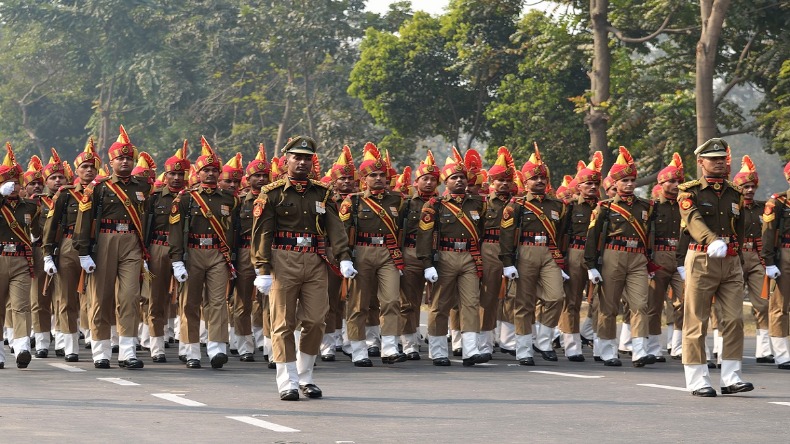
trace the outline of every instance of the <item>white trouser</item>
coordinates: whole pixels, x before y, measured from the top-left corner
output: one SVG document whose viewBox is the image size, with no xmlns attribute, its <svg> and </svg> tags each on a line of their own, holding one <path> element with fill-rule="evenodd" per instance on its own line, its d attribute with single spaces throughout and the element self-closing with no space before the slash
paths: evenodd
<svg viewBox="0 0 790 444">
<path fill-rule="evenodd" d="M 433 359 L 444 358 L 448 358 L 448 346 L 447 342 L 446 337 L 442 336 L 432 336 L 428 335 L 429 343 L 429 358 Z"/>
<path fill-rule="evenodd" d="M 276 363 L 276 380 L 279 393 L 288 390 L 299 390 L 299 374 L 297 366 L 297 362 L 288 362 L 286 363 Z"/>
<path fill-rule="evenodd" d="M 578 355 L 582 355 L 581 337 L 580 333 L 575 333 L 571 334 L 567 333 L 562 333 L 562 340 L 564 345 L 565 355 L 567 357 Z"/>
</svg>

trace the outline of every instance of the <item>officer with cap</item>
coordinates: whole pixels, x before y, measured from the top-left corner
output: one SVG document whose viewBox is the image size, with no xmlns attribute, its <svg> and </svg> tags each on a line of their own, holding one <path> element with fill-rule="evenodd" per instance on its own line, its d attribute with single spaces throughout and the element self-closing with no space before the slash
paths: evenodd
<svg viewBox="0 0 790 444">
<path fill-rule="evenodd" d="M 715 138 L 707 141 L 696 149 L 697 163 L 704 177 L 680 185 L 678 199 L 682 219 L 691 238 L 684 266 L 687 277 L 685 289 L 685 312 L 683 324 L 682 361 L 685 367 L 686 386 L 694 396 L 715 397 L 717 393 L 712 386 L 706 361 L 705 342 L 712 301 L 715 296 L 720 316 L 719 325 L 723 338 L 721 377 L 721 394 L 730 394 L 754 390 L 753 384 L 741 380 L 741 363 L 743 352 L 743 330 L 742 307 L 744 284 L 735 227 L 740 215 L 741 195 L 727 179 L 729 147 L 723 139 Z"/>
<path fill-rule="evenodd" d="M 272 359 L 276 364 L 276 379 L 281 400 L 295 401 L 299 399 L 299 390 L 309 398 L 321 398 L 323 393 L 313 380 L 313 367 L 321 345 L 328 302 L 326 255 L 324 237 L 328 237 L 335 257 L 340 261 L 341 272 L 345 278 L 353 278 L 357 273 L 350 259 L 347 236 L 335 206 L 330 203 L 332 192 L 325 184 L 309 178 L 317 143 L 312 138 L 300 136 L 290 140 L 283 149 L 287 169 L 285 177 L 263 187 L 254 207 L 251 249 L 252 260 L 258 275 L 254 282 L 260 293 L 268 294 L 272 329 Z M 297 324 L 301 325 L 299 352 L 297 357 L 294 334 Z"/>
</svg>

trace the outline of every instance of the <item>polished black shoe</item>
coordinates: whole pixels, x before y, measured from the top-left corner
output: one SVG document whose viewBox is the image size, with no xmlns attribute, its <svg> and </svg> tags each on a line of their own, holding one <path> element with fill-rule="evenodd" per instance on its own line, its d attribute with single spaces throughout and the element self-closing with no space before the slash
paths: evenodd
<svg viewBox="0 0 790 444">
<path fill-rule="evenodd" d="M 0 362 L 0 369 L 4 369 L 4 364 L 5 364 L 4 362 Z"/>
<path fill-rule="evenodd" d="M 107 359 L 99 359 L 101 360 L 94 361 L 94 367 L 97 369 L 110 369 L 110 361 Z"/>
<path fill-rule="evenodd" d="M 322 397 L 322 392 L 320 388 L 314 384 L 307 384 L 303 385 L 299 385 L 302 392 L 307 398 L 316 399 Z"/>
<path fill-rule="evenodd" d="M 417 352 L 411 352 L 406 354 L 407 360 L 420 360 L 421 358 L 420 354 Z"/>
<path fill-rule="evenodd" d="M 393 364 L 397 363 L 404 362 L 408 359 L 406 355 L 402 353 L 398 353 L 398 354 L 391 356 L 382 356 L 381 361 L 382 359 L 382 363 L 387 364 Z"/>
<path fill-rule="evenodd" d="M 465 367 L 470 367 L 475 365 L 475 364 L 488 362 L 484 358 L 481 354 L 477 354 L 468 358 L 464 358 L 461 364 Z"/>
<path fill-rule="evenodd" d="M 17 354 L 16 359 L 17 368 L 23 369 L 28 367 L 32 357 L 29 351 L 23 350 Z"/>
<path fill-rule="evenodd" d="M 187 361 L 186 355 L 178 355 L 179 360 L 183 363 L 186 363 Z"/>
<path fill-rule="evenodd" d="M 453 349 L 452 353 L 453 355 L 454 356 L 459 357 L 457 356 L 462 356 L 463 352 L 462 349 L 458 348 L 460 349 Z"/>
<path fill-rule="evenodd" d="M 276 363 L 273 361 L 269 361 L 267 365 L 267 368 L 270 369 L 276 369 Z"/>
<path fill-rule="evenodd" d="M 264 347 L 262 346 L 258 346 L 257 349 L 261 352 L 265 351 L 264 350 Z"/>
<path fill-rule="evenodd" d="M 516 351 L 505 348 L 500 347 L 500 352 L 513 356 L 516 356 Z"/>
<path fill-rule="evenodd" d="M 555 337 L 552 342 L 552 346 L 554 349 L 558 349 L 562 348 L 559 337 Z"/>
<path fill-rule="evenodd" d="M 168 349 L 171 348 L 170 344 L 171 343 L 166 341 L 165 343 L 164 341 L 164 348 Z"/>
<path fill-rule="evenodd" d="M 653 355 L 647 355 L 636 360 L 632 360 L 632 364 L 634 368 L 635 367 L 640 368 L 645 366 L 646 365 L 651 363 L 649 358 Z M 653 363 L 655 363 L 655 356 L 653 356 L 652 364 Z"/>
<path fill-rule="evenodd" d="M 224 364 L 228 362 L 228 358 L 226 354 L 222 353 L 219 353 L 212 357 L 210 361 L 212 369 L 218 369 L 222 368 Z"/>
<path fill-rule="evenodd" d="M 676 360 L 682 360 L 682 355 L 671 355 L 671 359 Z"/>
<path fill-rule="evenodd" d="M 594 361 L 597 362 L 603 362 L 603 359 L 599 356 L 593 356 Z"/>
<path fill-rule="evenodd" d="M 289 390 L 285 390 L 281 392 L 280 393 L 280 400 L 287 401 L 298 401 L 299 399 L 299 391 L 295 389 L 291 389 Z"/>
<path fill-rule="evenodd" d="M 136 344 L 135 348 L 137 352 L 138 351 L 142 351 L 143 346 L 142 348 L 141 344 Z"/>
<path fill-rule="evenodd" d="M 526 357 L 528 358 L 523 358 L 518 361 L 519 365 L 526 366 L 535 366 L 535 363 L 534 358 L 530 357 Z"/>
<path fill-rule="evenodd" d="M 237 349 L 229 349 L 230 354 L 234 356 L 240 355 L 239 354 L 239 353 Z"/>
<path fill-rule="evenodd" d="M 657 358 L 655 355 L 649 354 L 645 356 L 646 360 L 645 363 L 649 365 L 655 364 L 657 362 Z"/>
<path fill-rule="evenodd" d="M 243 362 L 255 362 L 255 359 L 253 354 L 251 353 L 245 353 L 240 356 L 240 361 Z"/>
<path fill-rule="evenodd" d="M 333 362 L 337 359 L 336 358 L 334 354 L 328 354 L 324 355 L 321 355 L 321 361 L 328 362 Z"/>
<path fill-rule="evenodd" d="M 715 397 L 717 396 L 717 392 L 711 387 L 702 387 L 702 388 L 692 391 L 692 395 L 694 396 L 701 397 Z"/>
<path fill-rule="evenodd" d="M 202 367 L 199 359 L 190 359 L 186 361 L 186 368 L 195 369 L 199 369 Z"/>
<path fill-rule="evenodd" d="M 547 361 L 557 361 L 558 359 L 556 352 L 552 350 L 550 351 L 546 351 L 538 350 L 539 354 L 540 353 L 542 358 Z"/>
<path fill-rule="evenodd" d="M 772 354 L 767 356 L 761 357 L 756 358 L 756 363 L 775 363 L 775 360 Z"/>
<path fill-rule="evenodd" d="M 118 363 L 119 367 L 123 368 L 132 369 L 140 369 L 144 367 L 144 363 L 140 360 L 136 358 L 132 358 L 127 360 L 119 360 Z"/>
<path fill-rule="evenodd" d="M 65 350 L 63 349 L 55 349 L 55 353 L 56 357 L 65 357 Z"/>
<path fill-rule="evenodd" d="M 30 339 L 30 345 L 31 349 L 35 349 L 36 344 L 36 340 L 34 336 L 31 336 Z"/>
<path fill-rule="evenodd" d="M 619 367 L 622 366 L 622 362 L 617 358 L 612 358 L 614 359 L 605 360 L 604 363 L 605 366 L 615 367 Z"/>
<path fill-rule="evenodd" d="M 572 362 L 583 362 L 585 361 L 585 357 L 581 354 L 576 355 L 568 356 L 567 359 Z"/>
<path fill-rule="evenodd" d="M 790 362 L 784 362 L 786 363 L 778 364 L 778 369 L 789 370 L 790 368 Z"/>
<path fill-rule="evenodd" d="M 434 359 L 433 360 L 433 365 L 436 366 L 451 366 L 451 361 L 447 358 L 436 358 Z"/>
<path fill-rule="evenodd" d="M 666 358 L 663 356 L 655 356 L 655 362 L 659 363 L 663 363 L 667 362 Z"/>
<path fill-rule="evenodd" d="M 115 345 L 111 347 L 111 349 L 112 353 L 117 354 L 119 351 L 119 345 Z"/>
<path fill-rule="evenodd" d="M 78 362 L 79 360 L 78 354 L 69 354 L 65 356 L 65 361 L 68 362 Z"/>
<path fill-rule="evenodd" d="M 748 382 L 740 382 L 733 384 L 726 387 L 721 387 L 721 391 L 723 395 L 739 393 L 752 391 L 754 388 L 753 384 Z"/>
<path fill-rule="evenodd" d="M 491 353 L 481 353 L 481 357 L 484 359 L 483 363 L 489 362 L 493 357 Z"/>
<path fill-rule="evenodd" d="M 170 339 L 169 337 L 166 343 L 171 344 L 175 343 L 175 339 L 174 337 L 170 337 Z"/>
<path fill-rule="evenodd" d="M 155 363 L 165 363 L 167 362 L 165 354 L 159 354 L 152 357 L 152 361 Z"/>
<path fill-rule="evenodd" d="M 378 347 L 374 346 L 368 348 L 368 353 L 369 357 L 380 357 L 381 355 L 380 348 Z"/>
<path fill-rule="evenodd" d="M 89 341 L 85 343 L 84 348 L 90 350 L 91 348 L 91 342 Z"/>
<path fill-rule="evenodd" d="M 717 368 L 717 364 L 713 361 L 712 360 L 708 360 L 707 362 L 707 366 L 709 369 L 713 369 Z"/>
<path fill-rule="evenodd" d="M 40 350 L 36 350 L 35 355 L 36 358 L 47 358 L 48 356 L 48 349 L 42 349 Z"/>
<path fill-rule="evenodd" d="M 372 367 L 373 365 L 372 361 L 368 358 L 364 358 L 357 361 L 354 361 L 353 363 L 355 367 Z"/>
<path fill-rule="evenodd" d="M 594 343 L 593 340 L 592 340 L 580 335 L 581 340 L 582 344 L 582 347 L 587 346 L 591 348 L 592 348 Z"/>
</svg>

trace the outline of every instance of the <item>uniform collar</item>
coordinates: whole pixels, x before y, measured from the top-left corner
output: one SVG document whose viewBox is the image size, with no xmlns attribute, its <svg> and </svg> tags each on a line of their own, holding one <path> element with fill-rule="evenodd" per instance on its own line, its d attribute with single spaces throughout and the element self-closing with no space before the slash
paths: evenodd
<svg viewBox="0 0 790 444">
<path fill-rule="evenodd" d="M 547 199 L 547 197 L 545 194 L 539 195 L 541 194 L 533 194 L 532 192 L 528 192 L 525 198 L 528 201 L 535 200 L 539 200 L 537 201 L 541 202 Z"/>
</svg>

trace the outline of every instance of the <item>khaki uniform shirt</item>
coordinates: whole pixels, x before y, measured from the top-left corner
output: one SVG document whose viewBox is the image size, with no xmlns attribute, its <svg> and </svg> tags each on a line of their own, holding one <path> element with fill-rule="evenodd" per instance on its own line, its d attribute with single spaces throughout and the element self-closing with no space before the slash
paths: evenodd
<svg viewBox="0 0 790 444">
<path fill-rule="evenodd" d="M 642 228 L 646 236 L 649 237 L 649 222 L 652 215 L 652 202 L 634 196 L 630 199 L 624 199 L 618 195 L 611 199 L 600 201 L 592 214 L 585 246 L 585 263 L 589 269 L 597 268 L 600 252 L 601 242 L 606 242 L 613 237 L 623 237 L 641 240 L 638 233 L 630 221 L 609 207 L 613 203 L 628 210 L 634 219 Z M 604 223 L 608 219 L 608 229 L 603 234 Z M 647 244 L 643 248 L 650 248 Z"/>
<path fill-rule="evenodd" d="M 485 221 L 483 216 L 487 210 L 487 205 L 480 195 L 468 195 L 458 198 L 447 196 L 433 198 L 424 204 L 421 213 L 416 243 L 416 250 L 417 258 L 423 262 L 424 268 L 429 268 L 433 266 L 433 237 L 435 230 L 438 238 L 472 239 L 477 238 L 481 241 Z M 462 215 L 454 214 L 440 202 L 447 201 L 460 208 Z M 475 233 L 471 233 L 461 221 L 461 218 L 466 218 L 474 228 Z"/>
<path fill-rule="evenodd" d="M 170 247 L 169 252 L 171 261 L 182 261 L 185 252 L 189 245 L 189 241 L 185 236 L 185 224 L 188 223 L 188 234 L 201 235 L 216 235 L 216 232 L 189 191 L 184 191 L 173 202 L 169 217 L 170 227 L 168 239 Z M 190 190 L 198 193 L 208 207 L 213 217 L 217 219 L 224 232 L 230 251 L 234 251 L 234 243 L 235 237 L 233 232 L 234 220 L 238 218 L 239 199 L 231 194 L 220 189 L 198 186 Z"/>
<path fill-rule="evenodd" d="M 340 220 L 344 223 L 346 230 L 350 230 L 355 224 L 356 235 L 363 233 L 379 237 L 392 234 L 398 239 L 405 215 L 405 202 L 400 193 L 386 191 L 375 196 L 367 189 L 366 191 L 347 196 L 340 205 L 339 212 Z M 378 212 L 366 203 L 362 198 L 371 200 L 382 209 L 395 225 L 395 234 L 391 232 Z"/>
<path fill-rule="evenodd" d="M 536 235 L 546 236 L 547 246 L 552 242 L 547 229 L 544 225 L 544 221 L 553 226 L 555 247 L 559 249 L 561 227 L 565 226 L 566 206 L 561 200 L 547 196 L 538 196 L 529 192 L 526 196 L 513 199 L 504 210 L 501 222 L 500 243 L 501 257 L 504 267 L 515 266 L 515 253 L 518 246 L 516 239 L 516 233 L 526 232 L 536 233 Z M 528 202 L 541 210 L 542 214 L 536 213 L 525 206 L 524 202 Z"/>
<path fill-rule="evenodd" d="M 45 220 L 42 239 L 44 255 L 49 256 L 53 255 L 56 248 L 59 247 L 59 242 L 62 238 L 65 230 L 74 231 L 74 227 L 76 223 L 80 202 L 73 196 L 70 190 L 75 192 L 77 196 L 81 196 L 84 189 L 81 184 L 63 186 L 53 197 L 53 207 L 48 213 Z M 57 230 L 61 230 L 59 234 Z"/>
<path fill-rule="evenodd" d="M 14 215 L 15 219 L 11 224 L 18 223 L 26 233 L 29 241 L 32 241 L 32 237 L 41 237 L 41 231 L 39 219 L 40 211 L 39 206 L 31 200 L 20 198 L 12 200 L 4 196 L 0 196 L 0 206 L 8 207 Z M 23 241 L 12 232 L 7 220 L 0 214 L 0 243 L 22 243 Z M 22 253 L 23 251 L 17 249 L 17 252 Z"/>
</svg>

